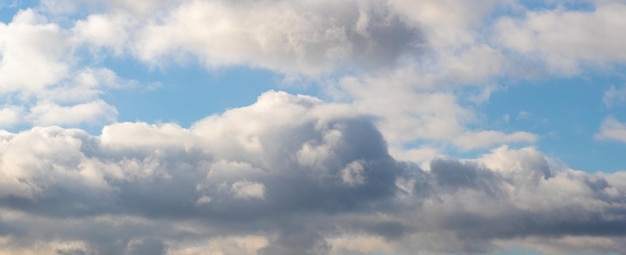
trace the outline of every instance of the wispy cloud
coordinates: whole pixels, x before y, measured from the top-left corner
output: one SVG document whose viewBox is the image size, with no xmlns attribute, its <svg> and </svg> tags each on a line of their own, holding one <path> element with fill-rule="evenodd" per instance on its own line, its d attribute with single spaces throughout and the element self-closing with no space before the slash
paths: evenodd
<svg viewBox="0 0 626 255">
<path fill-rule="evenodd" d="M 613 140 L 617 141 L 626 142 L 626 125 L 622 123 L 613 117 L 606 117 L 601 125 L 599 132 L 595 135 L 596 139 L 607 140 Z"/>
</svg>

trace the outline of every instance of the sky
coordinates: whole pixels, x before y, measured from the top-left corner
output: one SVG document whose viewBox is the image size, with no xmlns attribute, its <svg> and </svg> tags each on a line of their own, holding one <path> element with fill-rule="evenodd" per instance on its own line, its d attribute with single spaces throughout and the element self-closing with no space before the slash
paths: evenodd
<svg viewBox="0 0 626 255">
<path fill-rule="evenodd" d="M 317 0 L 299 1 L 277 0 L 1 0 L 0 5 L 0 254 L 87 255 L 125 254 L 252 255 L 567 254 L 626 254 L 626 52 L 623 45 L 626 36 L 626 1 L 620 0 Z"/>
</svg>

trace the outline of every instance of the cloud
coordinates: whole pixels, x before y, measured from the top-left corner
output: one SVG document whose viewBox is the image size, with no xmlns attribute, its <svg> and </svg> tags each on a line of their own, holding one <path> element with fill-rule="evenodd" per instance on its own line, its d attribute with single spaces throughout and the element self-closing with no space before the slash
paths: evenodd
<svg viewBox="0 0 626 255">
<path fill-rule="evenodd" d="M 68 45 L 64 40 L 62 32 L 58 25 L 47 22 L 45 17 L 30 9 L 18 12 L 9 24 L 0 23 L 0 55 L 0 94 L 20 92 L 26 95 L 31 94 L 63 79 L 70 69 L 69 65 L 63 61 L 69 51 Z"/>
<path fill-rule="evenodd" d="M 471 129 L 466 126 L 471 123 L 478 123 L 477 113 L 473 110 L 471 105 L 464 104 L 454 92 L 435 88 L 443 81 L 434 81 L 434 88 L 424 84 L 414 72 L 404 70 L 400 71 L 396 70 L 392 73 L 386 72 L 375 73 L 358 77 L 345 77 L 338 84 L 338 90 L 334 91 L 335 95 L 350 103 L 354 111 L 364 115 L 372 116 L 376 124 L 392 147 L 401 147 L 407 144 L 419 142 L 436 143 L 443 143 L 464 151 L 493 148 L 503 144 L 515 143 L 530 144 L 537 142 L 537 135 L 521 131 L 508 133 L 492 130 L 483 130 Z M 408 155 L 403 152 L 396 153 L 394 149 L 394 156 Z"/>
<path fill-rule="evenodd" d="M 100 5 L 105 6 L 103 14 L 93 14 L 82 20 L 78 20 L 72 30 L 77 42 L 97 52 L 101 49 L 111 49 L 117 54 L 128 52 L 150 65 L 164 67 L 164 63 L 189 59 L 200 62 L 212 69 L 230 66 L 247 66 L 263 68 L 287 74 L 316 75 L 335 72 L 337 68 L 370 68 L 393 64 L 404 55 L 416 52 L 424 39 L 416 26 L 407 23 L 382 1 L 331 1 L 323 0 L 307 2 L 279 1 L 247 1 L 233 2 L 217 0 L 213 1 L 156 1 L 144 2 L 147 7 L 137 8 L 132 4 L 119 2 L 87 1 L 86 6 Z M 86 5 L 75 1 L 74 6 L 79 9 Z M 154 11 L 142 13 L 141 8 Z M 43 5 L 51 6 L 47 0 Z"/>
<path fill-rule="evenodd" d="M 129 252 L 126 254 L 133 255 L 163 255 L 167 254 L 167 247 L 161 240 L 153 239 L 145 239 L 140 242 L 132 243 L 129 247 Z"/>
<path fill-rule="evenodd" d="M 45 126 L 50 125 L 69 125 L 71 126 L 79 124 L 83 122 L 96 123 L 108 123 L 115 120 L 118 112 L 114 107 L 101 100 L 96 100 L 96 101 L 69 106 L 61 106 L 54 103 L 46 102 L 40 102 L 32 108 L 29 117 L 35 125 L 41 125 Z"/>
<path fill-rule="evenodd" d="M 349 99 L 358 113 L 380 117 L 377 125 L 394 148 L 406 143 L 420 141 L 449 143 L 464 150 L 490 148 L 502 143 L 481 141 L 457 142 L 480 135 L 464 135 L 470 132 L 464 126 L 473 119 L 475 114 L 467 105 L 457 102 L 457 95 L 451 90 L 463 86 L 476 86 L 480 93 L 467 96 L 477 103 L 487 100 L 493 89 L 494 78 L 511 69 L 508 57 L 498 48 L 481 38 L 476 38 L 475 33 L 482 23 L 481 14 L 488 14 L 501 4 L 493 1 L 479 3 L 451 1 L 423 1 L 419 3 L 408 1 L 318 1 L 298 3 L 288 1 L 242 2 L 234 3 L 223 1 L 148 1 L 144 3 L 150 11 L 144 12 L 130 4 L 117 1 L 73 1 L 74 9 L 67 12 L 98 9 L 98 14 L 86 15 L 71 28 L 72 40 L 78 48 L 85 47 L 95 54 L 105 54 L 110 50 L 116 55 L 128 54 L 156 67 L 191 59 L 199 61 L 211 69 L 243 65 L 263 68 L 279 72 L 287 76 L 303 74 L 315 77 L 357 70 L 359 74 L 354 77 L 331 78 L 329 91 L 341 91 L 332 96 Z M 522 131 L 514 134 L 497 133 L 507 141 L 533 143 L 532 133 L 521 138 Z M 416 101 L 423 102 L 423 107 L 406 107 Z M 43 2 L 46 7 L 55 10 L 51 3 Z"/>
<path fill-rule="evenodd" d="M 50 21 L 42 14 L 32 9 L 18 11 L 9 24 L 0 23 L 0 95 L 7 104 L 1 111 L 3 127 L 11 127 L 18 124 L 35 125 L 62 125 L 75 127 L 87 124 L 109 124 L 117 118 L 117 110 L 103 100 L 99 97 L 105 90 L 136 87 L 138 83 L 118 77 L 112 70 L 95 65 L 81 66 L 82 57 L 75 53 L 76 42 L 72 37 L 71 32 Z"/>
<path fill-rule="evenodd" d="M 507 17 L 500 19 L 496 25 L 495 41 L 506 48 L 514 50 L 526 56 L 533 56 L 543 62 L 554 71 L 569 74 L 581 72 L 580 68 L 586 64 L 612 65 L 626 60 L 626 56 L 619 42 L 625 39 L 622 34 L 613 32 L 622 30 L 626 28 L 626 19 L 621 15 L 626 9 L 626 5 L 618 1 L 596 1 L 593 10 L 570 10 L 563 8 L 548 10 L 526 12 L 522 17 L 516 18 Z"/>
<path fill-rule="evenodd" d="M 81 130 L 56 127 L 35 128 L 17 133 L 2 132 L 0 142 L 0 234 L 3 244 L 0 252 L 35 251 L 63 254 L 191 254 L 202 249 L 225 254 L 364 254 L 382 251 L 397 253 L 418 251 L 452 253 L 486 252 L 497 248 L 497 242 L 504 241 L 530 246 L 526 238 L 542 238 L 544 246 L 567 251 L 570 247 L 561 243 L 567 238 L 574 237 L 590 241 L 601 237 L 606 239 L 606 250 L 619 251 L 624 237 L 626 180 L 624 173 L 594 174 L 572 170 L 554 162 L 533 148 L 513 149 L 501 147 L 475 159 L 438 158 L 432 161 L 427 172 L 412 164 L 398 161 L 389 155 L 384 138 L 371 122 L 362 116 L 349 113 L 329 115 L 334 106 L 312 97 L 270 91 L 261 95 L 256 103 L 202 119 L 188 129 L 173 124 L 119 123 L 106 126 L 98 137 Z M 377 240 L 376 245 L 358 246 L 364 240 Z"/>
<path fill-rule="evenodd" d="M 182 4 L 169 13 L 160 23 L 147 26 L 139 34 L 134 49 L 141 59 L 158 65 L 163 56 L 183 56 L 189 54 L 196 56 L 209 67 L 218 67 L 228 65 L 245 65 L 256 66 L 286 73 L 316 74 L 330 71 L 339 65 L 359 66 L 378 65 L 385 63 L 393 63 L 399 56 L 415 47 L 420 39 L 418 31 L 404 23 L 382 3 L 375 1 L 364 2 L 348 1 L 337 2 L 321 1 L 298 3 L 287 1 L 277 1 L 270 4 L 245 2 L 234 3 L 219 1 L 194 1 Z"/>
<path fill-rule="evenodd" d="M 256 182 L 242 181 L 238 181 L 232 184 L 231 190 L 236 198 L 246 199 L 250 199 L 254 198 L 259 199 L 264 199 L 265 195 L 265 187 L 263 184 Z"/>
<path fill-rule="evenodd" d="M 21 122 L 22 120 L 22 114 L 23 108 L 18 106 L 12 105 L 8 105 L 0 109 L 0 128 L 3 128 L 10 127 Z"/>
<path fill-rule="evenodd" d="M 325 1 L 140 1 L 73 0 L 63 5 L 45 0 L 37 10 L 23 10 L 8 24 L 1 23 L 0 95 L 9 99 L 0 111 L 1 127 L 31 122 L 35 126 L 18 132 L 0 131 L 0 254 L 280 254 L 483 253 L 514 245 L 551 252 L 573 252 L 585 247 L 591 253 L 625 253 L 626 201 L 625 173 L 584 173 L 559 164 L 532 147 L 512 149 L 503 144 L 533 144 L 538 136 L 524 131 L 503 132 L 483 129 L 472 104 L 488 100 L 499 76 L 517 70 L 510 60 L 519 53 L 531 55 L 558 71 L 573 72 L 587 62 L 609 64 L 624 60 L 613 43 L 621 38 L 598 27 L 620 31 L 623 23 L 616 13 L 624 7 L 619 3 L 602 2 L 592 11 L 548 10 L 517 17 L 485 20 L 485 16 L 510 1 Z M 262 94 L 255 104 L 208 116 L 187 128 L 173 123 L 116 122 L 117 110 L 99 97 L 109 89 L 137 85 L 118 76 L 110 69 L 98 67 L 99 57 L 133 57 L 155 67 L 192 59 L 211 69 L 242 65 L 321 79 L 338 103 L 327 103 L 315 97 L 272 91 Z M 624 124 L 609 116 L 601 126 L 597 138 L 625 141 Z M 471 159 L 458 159 L 439 156 L 447 145 L 462 151 L 492 149 Z M 620 102 L 620 89 L 608 90 L 604 97 L 607 106 Z M 74 127 L 87 123 L 104 125 L 99 136 Z M 64 23 L 67 29 L 53 22 L 72 16 L 79 19 Z M 464 102 L 465 89 L 478 92 Z M 481 34 L 491 29 L 494 21 L 496 36 Z"/>
<path fill-rule="evenodd" d="M 475 30 L 480 29 L 486 16 L 500 5 L 505 6 L 513 1 L 497 1 L 491 0 L 483 1 L 473 0 L 465 1 L 445 0 L 441 1 L 433 0 L 420 1 L 402 0 L 389 0 L 388 3 L 398 12 L 408 19 L 414 22 L 421 24 L 427 36 L 430 46 L 434 48 L 438 51 L 446 51 L 451 48 L 455 49 L 473 45 L 480 41 Z"/>
<path fill-rule="evenodd" d="M 626 125 L 620 122 L 613 117 L 606 117 L 602 123 L 599 131 L 595 136 L 596 139 L 605 140 L 613 140 L 617 141 L 626 142 Z"/>
<path fill-rule="evenodd" d="M 14 134 L 8 133 L 3 136 L 2 163 L 3 187 L 0 191 L 0 203 L 3 208 L 21 211 L 26 219 L 31 215 L 41 215 L 46 223 L 40 226 L 41 232 L 35 235 L 34 240 L 46 235 L 46 224 L 56 225 L 52 219 L 85 222 L 83 229 L 66 229 L 59 235 L 71 239 L 81 239 L 98 252 L 128 250 L 130 255 L 148 248 L 142 240 L 151 236 L 124 237 L 133 233 L 121 234 L 119 241 L 115 236 L 89 237 L 100 221 L 96 218 L 111 215 L 116 222 L 118 217 L 130 216 L 143 218 L 135 224 L 157 224 L 159 218 L 169 221 L 186 220 L 198 221 L 217 232 L 245 234 L 260 231 L 266 234 L 277 231 L 278 235 L 292 233 L 282 228 L 282 216 L 304 212 L 322 215 L 354 211 L 392 198 L 394 193 L 394 176 L 402 172 L 386 152 L 381 136 L 371 125 L 357 117 L 341 118 L 322 121 L 316 117 L 316 106 L 322 103 L 314 98 L 294 96 L 277 92 L 269 92 L 261 97 L 257 104 L 244 108 L 231 110 L 222 116 L 213 116 L 197 123 L 189 130 L 168 124 L 156 126 L 139 123 L 120 123 L 105 127 L 100 137 L 90 136 L 85 131 L 55 127 L 38 128 Z M 307 145 L 323 147 L 332 152 L 323 155 L 315 167 L 298 162 L 296 153 Z M 363 164 L 357 171 L 361 175 L 358 186 L 345 183 L 341 170 L 356 160 L 362 160 Z M 326 133 L 336 133 L 340 136 L 329 145 L 323 138 Z M 27 229 L 27 224 L 14 219 L 9 225 Z M 188 145 L 179 146 L 186 136 L 193 138 Z M 114 232 L 127 228 L 115 225 L 107 228 Z M 257 137 L 258 144 L 249 146 L 250 137 Z M 275 117 L 250 119 L 250 114 Z M 246 121 L 251 130 L 236 124 Z M 311 229 L 311 236 L 322 236 Z M 277 237 L 276 242 L 281 243 L 285 237 Z M 173 235 L 185 233 L 172 230 Z M 290 240 L 284 243 L 292 249 Z M 167 235 L 154 238 L 173 238 Z M 134 139 L 139 143 L 127 143 Z M 220 237 L 216 233 L 207 236 Z"/>
</svg>

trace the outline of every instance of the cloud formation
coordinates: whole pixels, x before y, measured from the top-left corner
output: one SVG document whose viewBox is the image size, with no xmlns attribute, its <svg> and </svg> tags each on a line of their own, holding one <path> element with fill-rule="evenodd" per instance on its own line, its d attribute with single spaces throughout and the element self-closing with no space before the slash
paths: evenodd
<svg viewBox="0 0 626 255">
<path fill-rule="evenodd" d="M 390 156 L 382 136 L 371 122 L 357 114 L 329 115 L 333 106 L 311 97 L 270 91 L 262 95 L 255 104 L 205 118 L 187 129 L 173 124 L 119 123 L 106 126 L 98 137 L 80 130 L 56 127 L 36 128 L 18 133 L 2 133 L 0 168 L 1 179 L 0 199 L 3 252 L 29 251 L 53 254 L 192 254 L 199 244 L 208 241 L 207 249 L 215 249 L 228 254 L 328 254 L 370 254 L 383 247 L 391 252 L 486 252 L 495 249 L 499 241 L 517 241 L 538 236 L 555 247 L 564 237 L 607 238 L 613 252 L 618 250 L 624 235 L 626 200 L 623 174 L 589 174 L 559 166 L 533 148 L 513 149 L 502 147 L 476 159 L 462 160 L 443 158 L 432 161 L 428 172 L 412 164 L 397 161 Z M 379 246 L 358 246 L 364 240 L 379 240 Z"/>
<path fill-rule="evenodd" d="M 318 75 L 335 71 L 339 67 L 366 68 L 395 63 L 398 58 L 406 54 L 416 52 L 424 41 L 418 27 L 406 22 L 383 1 L 333 1 L 320 0 L 305 2 L 281 1 L 262 2 L 246 1 L 233 2 L 229 1 L 158 1 L 146 2 L 144 7 L 114 2 L 87 1 L 86 6 L 102 6 L 109 10 L 103 14 L 93 14 L 77 22 L 73 30 L 77 40 L 95 48 L 112 49 L 115 53 L 129 52 L 153 66 L 161 66 L 170 59 L 192 59 L 200 62 L 211 68 L 236 65 L 242 65 L 269 69 L 288 74 Z M 62 11 L 51 4 L 47 5 L 54 10 Z M 151 12 L 143 12 L 152 8 L 157 8 Z"/>
<path fill-rule="evenodd" d="M 75 45 L 66 31 L 54 22 L 48 21 L 46 17 L 31 9 L 19 11 L 8 24 L 0 23 L 0 95 L 5 103 L 0 109 L 3 119 L 0 123 L 2 128 L 8 128 L 21 124 L 79 126 L 86 123 L 97 124 L 110 123 L 116 119 L 117 113 L 115 107 L 100 99 L 99 95 L 107 88 L 123 87 L 133 83 L 120 78 L 113 72 L 106 68 L 82 67 L 76 64 L 81 60 L 73 54 Z"/>
<path fill-rule="evenodd" d="M 151 254 L 290 255 L 486 253 L 510 247 L 535 249 L 550 253 L 581 251 L 626 254 L 626 173 L 589 173 L 572 169 L 532 147 L 540 136 L 523 130 L 489 130 L 479 108 L 501 85 L 503 76 L 528 78 L 544 71 L 572 75 L 588 65 L 611 66 L 625 62 L 621 35 L 625 5 L 618 1 L 595 1 L 595 9 L 575 10 L 564 7 L 535 11 L 515 1 L 395 0 L 294 1 L 158 0 L 132 1 L 75 0 L 63 2 L 42 0 L 40 5 L 17 13 L 10 22 L 0 24 L 0 129 L 26 125 L 21 131 L 0 130 L 0 254 Z M 122 78 L 102 63 L 111 60 L 130 59 L 161 70 L 192 60 L 211 70 L 241 66 L 277 72 L 281 78 L 313 79 L 333 102 L 327 103 L 315 97 L 272 91 L 262 94 L 254 104 L 208 116 L 187 127 L 175 123 L 117 122 L 118 110 L 102 98 L 106 90 L 137 86 L 138 82 Z M 613 117 L 606 117 L 595 138 L 626 142 L 626 125 Z M 599 101 L 611 109 L 624 101 L 624 89 L 610 88 Z M 475 155 L 465 159 L 440 156 L 450 149 Z M 81 129 L 87 124 L 103 126 L 99 135 Z"/>
</svg>

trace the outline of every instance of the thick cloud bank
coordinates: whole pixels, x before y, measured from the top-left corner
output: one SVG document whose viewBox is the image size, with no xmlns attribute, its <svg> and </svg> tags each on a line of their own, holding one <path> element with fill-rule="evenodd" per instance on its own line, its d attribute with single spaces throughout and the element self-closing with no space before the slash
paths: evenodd
<svg viewBox="0 0 626 255">
<path fill-rule="evenodd" d="M 591 174 L 569 169 L 551 161 L 533 148 L 513 149 L 501 147 L 477 159 L 461 160 L 442 158 L 432 161 L 428 171 L 414 165 L 397 161 L 389 155 L 382 136 L 366 117 L 337 113 L 335 106 L 310 97 L 270 91 L 261 95 L 255 104 L 207 117 L 187 129 L 173 124 L 119 123 L 106 126 L 98 137 L 80 130 L 55 127 L 40 127 L 18 133 L 0 133 L 0 253 L 13 254 L 302 254 L 446 253 L 480 253 L 495 250 L 506 242 L 547 250 L 576 250 L 580 245 L 594 252 L 626 252 L 624 241 L 626 234 L 626 173 Z"/>
</svg>

